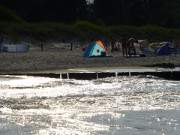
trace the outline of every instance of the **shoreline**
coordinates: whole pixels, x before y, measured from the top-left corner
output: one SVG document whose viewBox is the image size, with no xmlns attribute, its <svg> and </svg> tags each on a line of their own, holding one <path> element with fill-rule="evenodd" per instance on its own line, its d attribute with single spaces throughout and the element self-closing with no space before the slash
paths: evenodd
<svg viewBox="0 0 180 135">
<path fill-rule="evenodd" d="M 24 76 L 45 77 L 60 79 L 68 79 L 85 80 L 89 80 L 100 79 L 110 77 L 114 77 L 127 76 L 132 77 L 130 76 L 148 77 L 148 78 L 155 77 L 161 78 L 169 80 L 174 80 L 179 81 L 180 79 L 180 67 L 172 69 L 173 68 L 159 68 L 151 67 L 153 68 L 143 67 L 118 67 L 120 68 L 115 67 L 109 68 L 111 67 L 107 68 L 100 68 L 102 69 L 94 68 L 78 68 L 74 69 L 58 70 L 48 70 L 44 71 L 28 72 L 4 73 L 0 73 L 0 77 L 2 75 L 7 75 Z"/>
</svg>

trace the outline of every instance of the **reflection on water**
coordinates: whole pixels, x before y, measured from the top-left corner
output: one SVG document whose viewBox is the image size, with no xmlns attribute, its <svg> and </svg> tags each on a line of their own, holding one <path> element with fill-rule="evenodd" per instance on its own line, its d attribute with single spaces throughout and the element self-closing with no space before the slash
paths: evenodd
<svg viewBox="0 0 180 135">
<path fill-rule="evenodd" d="M 129 77 L 109 78 L 89 81 L 71 80 L 64 80 L 40 77 L 18 76 L 0 76 L 0 134 L 7 135 L 50 135 L 48 134 L 57 135 L 123 135 L 127 134 L 128 135 L 152 135 L 178 135 L 180 132 L 180 83 L 177 81 L 170 81 L 152 77 L 142 78 L 144 77 Z"/>
</svg>

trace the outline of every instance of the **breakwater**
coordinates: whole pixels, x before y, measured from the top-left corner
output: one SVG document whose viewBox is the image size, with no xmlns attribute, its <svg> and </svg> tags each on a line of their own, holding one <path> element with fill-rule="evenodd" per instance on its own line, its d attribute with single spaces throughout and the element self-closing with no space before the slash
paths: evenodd
<svg viewBox="0 0 180 135">
<path fill-rule="evenodd" d="M 8 75 L 20 75 L 37 76 L 54 78 L 65 79 L 72 79 L 85 80 L 89 80 L 103 78 L 111 77 L 126 76 L 146 76 L 144 77 L 151 75 L 149 76 L 154 76 L 166 79 L 173 80 L 180 80 L 180 68 L 151 68 L 137 67 L 135 68 L 125 67 L 123 68 L 91 68 L 75 69 L 57 70 L 44 71 L 32 72 L 23 72 L 11 73 Z M 7 74 L 6 72 L 5 74 Z"/>
</svg>

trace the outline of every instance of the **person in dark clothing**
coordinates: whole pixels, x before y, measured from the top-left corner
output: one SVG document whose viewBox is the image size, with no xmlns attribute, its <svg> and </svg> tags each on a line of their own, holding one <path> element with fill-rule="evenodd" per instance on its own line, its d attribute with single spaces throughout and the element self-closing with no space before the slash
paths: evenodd
<svg viewBox="0 0 180 135">
<path fill-rule="evenodd" d="M 123 56 L 127 56 L 128 55 L 127 42 L 126 38 L 122 38 L 122 42 L 121 40 L 122 44 L 122 50 Z"/>
<path fill-rule="evenodd" d="M 2 44 L 4 40 L 4 39 L 1 35 L 0 40 L 0 52 L 4 51 L 3 50 L 3 45 Z"/>
</svg>

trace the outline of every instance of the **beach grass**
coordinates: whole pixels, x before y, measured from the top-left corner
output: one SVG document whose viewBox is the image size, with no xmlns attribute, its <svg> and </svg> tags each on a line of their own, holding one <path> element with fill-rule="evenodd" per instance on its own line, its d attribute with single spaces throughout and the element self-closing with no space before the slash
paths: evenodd
<svg viewBox="0 0 180 135">
<path fill-rule="evenodd" d="M 77 21 L 77 22 L 70 24 L 58 23 L 50 22 L 28 23 L 0 22 L 0 35 L 13 41 L 21 41 L 27 39 L 35 40 L 39 41 L 56 40 L 62 39 L 73 40 L 75 39 L 81 41 L 88 41 L 88 40 L 96 38 L 103 35 L 104 36 L 111 40 L 113 39 L 117 40 L 121 38 L 122 37 L 134 37 L 138 39 L 146 39 L 150 41 L 166 41 L 179 40 L 180 33 L 180 29 L 162 28 L 164 27 L 154 26 L 150 26 L 150 25 L 138 27 L 134 26 L 108 26 L 95 24 L 87 21 Z"/>
</svg>

